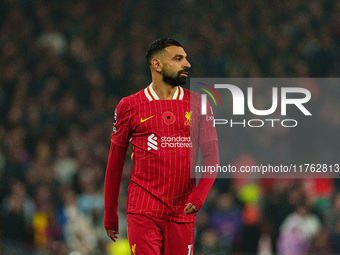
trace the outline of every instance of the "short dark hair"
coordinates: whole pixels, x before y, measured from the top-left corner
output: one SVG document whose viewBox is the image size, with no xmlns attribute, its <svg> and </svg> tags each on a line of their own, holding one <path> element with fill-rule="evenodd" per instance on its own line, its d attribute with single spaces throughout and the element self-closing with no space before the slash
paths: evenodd
<svg viewBox="0 0 340 255">
<path fill-rule="evenodd" d="M 147 60 L 148 65 L 151 65 L 151 61 L 154 55 L 154 54 L 159 52 L 165 48 L 171 46 L 178 46 L 182 47 L 182 45 L 177 41 L 173 39 L 169 38 L 159 38 L 161 39 L 157 39 L 150 44 L 146 52 L 146 54 L 145 56 Z"/>
</svg>

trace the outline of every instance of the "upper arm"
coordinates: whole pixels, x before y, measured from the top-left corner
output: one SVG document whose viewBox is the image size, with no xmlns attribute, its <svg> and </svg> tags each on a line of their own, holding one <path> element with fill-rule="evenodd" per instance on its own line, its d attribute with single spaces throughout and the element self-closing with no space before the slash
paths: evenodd
<svg viewBox="0 0 340 255">
<path fill-rule="evenodd" d="M 208 101 L 207 111 L 207 115 L 201 115 L 200 118 L 199 143 L 201 145 L 207 142 L 212 141 L 217 141 L 217 135 L 215 127 L 214 128 L 213 114 L 211 106 Z"/>
<path fill-rule="evenodd" d="M 131 125 L 130 121 L 131 117 L 131 108 L 129 104 L 128 103 L 126 98 L 123 98 L 119 103 L 116 108 L 114 114 L 113 129 L 111 141 L 115 144 L 122 147 L 126 147 L 128 146 L 131 135 Z"/>
</svg>

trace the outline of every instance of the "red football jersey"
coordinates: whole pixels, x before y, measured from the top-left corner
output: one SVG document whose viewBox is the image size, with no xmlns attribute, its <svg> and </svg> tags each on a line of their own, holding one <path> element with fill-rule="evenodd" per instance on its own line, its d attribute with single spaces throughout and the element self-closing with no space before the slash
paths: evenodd
<svg viewBox="0 0 340 255">
<path fill-rule="evenodd" d="M 197 159 L 198 145 L 218 139 L 212 121 L 207 121 L 205 116 L 200 115 L 200 96 L 197 94 L 178 86 L 172 100 L 160 100 L 150 85 L 145 89 L 135 94 L 122 99 L 115 110 L 114 124 L 112 136 L 112 143 L 122 147 L 127 147 L 130 141 L 133 147 L 132 152 L 133 167 L 128 190 L 127 213 L 143 214 L 178 222 L 196 222 L 195 214 L 185 215 L 184 210 L 188 197 L 196 187 L 196 182 L 194 178 L 190 178 L 190 157 L 195 163 Z M 211 107 L 208 107 L 208 115 L 212 115 Z"/>
</svg>

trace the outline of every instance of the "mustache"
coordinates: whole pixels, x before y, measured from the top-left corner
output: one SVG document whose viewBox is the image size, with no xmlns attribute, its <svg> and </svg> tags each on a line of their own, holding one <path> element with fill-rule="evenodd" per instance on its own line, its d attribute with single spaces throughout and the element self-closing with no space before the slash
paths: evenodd
<svg viewBox="0 0 340 255">
<path fill-rule="evenodd" d="M 180 71 L 179 70 L 178 75 L 179 75 L 183 73 L 184 72 L 189 72 L 189 69 L 184 69 Z"/>
</svg>

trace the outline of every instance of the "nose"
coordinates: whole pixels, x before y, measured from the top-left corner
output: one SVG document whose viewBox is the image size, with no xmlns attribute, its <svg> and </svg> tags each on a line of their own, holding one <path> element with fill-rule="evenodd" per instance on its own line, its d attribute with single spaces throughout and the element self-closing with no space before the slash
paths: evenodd
<svg viewBox="0 0 340 255">
<path fill-rule="evenodd" d="M 187 59 L 185 59 L 184 68 L 188 69 L 191 68 L 191 65 Z"/>
</svg>

